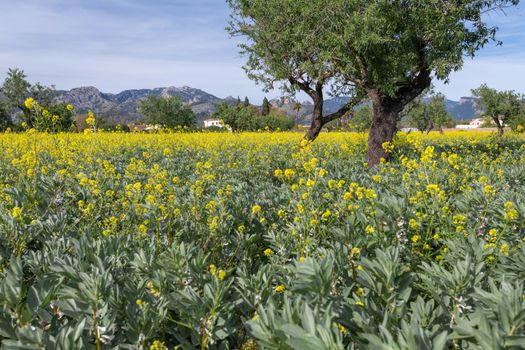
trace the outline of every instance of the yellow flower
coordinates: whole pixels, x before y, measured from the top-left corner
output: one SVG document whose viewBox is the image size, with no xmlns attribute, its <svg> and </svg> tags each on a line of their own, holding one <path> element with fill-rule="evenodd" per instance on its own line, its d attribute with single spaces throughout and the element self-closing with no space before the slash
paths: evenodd
<svg viewBox="0 0 525 350">
<path fill-rule="evenodd" d="M 494 187 L 491 185 L 486 185 L 484 188 L 484 192 L 489 196 L 494 195 L 495 191 L 494 192 Z"/>
<path fill-rule="evenodd" d="M 165 344 L 165 343 L 158 340 L 155 340 L 150 347 L 150 350 L 167 350 L 168 348 Z"/>
<path fill-rule="evenodd" d="M 417 243 L 420 239 L 420 236 L 416 235 L 413 235 L 411 239 L 411 240 L 413 243 Z"/>
<path fill-rule="evenodd" d="M 12 210 L 12 215 L 13 219 L 19 219 L 22 213 L 22 209 L 18 207 L 14 207 Z"/>
<path fill-rule="evenodd" d="M 291 169 L 286 169 L 284 173 L 284 174 L 288 179 L 292 178 L 295 174 L 295 171 Z"/>
<path fill-rule="evenodd" d="M 31 109 L 35 106 L 36 102 L 35 101 L 32 97 L 30 97 L 25 100 L 24 104 L 26 108 Z"/>
<path fill-rule="evenodd" d="M 226 272 L 224 270 L 220 269 L 218 272 L 217 277 L 218 275 L 219 280 L 223 281 L 222 280 L 226 277 Z"/>
<path fill-rule="evenodd" d="M 376 231 L 375 230 L 372 226 L 368 225 L 367 227 L 366 225 L 365 232 L 367 234 L 372 234 Z"/>
<path fill-rule="evenodd" d="M 322 178 L 323 177 L 326 175 L 326 170 L 322 169 L 320 169 L 318 173 L 318 176 Z"/>
<path fill-rule="evenodd" d="M 283 293 L 285 290 L 286 289 L 284 285 L 282 284 L 280 284 L 275 287 L 275 292 L 279 293 Z"/>
<path fill-rule="evenodd" d="M 302 257 L 299 257 L 299 261 L 300 263 L 304 263 L 306 259 L 304 256 L 300 256 Z"/>
<path fill-rule="evenodd" d="M 273 250 L 269 248 L 268 248 L 266 249 L 265 249 L 263 253 L 264 253 L 265 256 L 269 256 L 273 254 Z"/>
<path fill-rule="evenodd" d="M 275 169 L 274 176 L 278 178 L 279 178 L 283 176 L 283 171 L 281 169 L 277 169 L 276 171 Z"/>
<path fill-rule="evenodd" d="M 71 112 L 75 109 L 74 108 L 72 104 L 67 104 L 66 109 Z"/>
<path fill-rule="evenodd" d="M 347 333 L 347 330 L 346 329 L 343 325 L 339 324 L 338 326 L 341 333 L 343 334 Z"/>
<path fill-rule="evenodd" d="M 510 255 L 509 254 L 509 252 L 510 248 L 508 244 L 502 244 L 500 247 L 500 253 L 501 253 L 506 256 Z"/>
<path fill-rule="evenodd" d="M 96 119 L 92 111 L 90 111 L 89 110 L 88 115 L 85 121 L 88 126 L 94 127 L 96 122 Z"/>
<path fill-rule="evenodd" d="M 215 265 L 214 264 L 210 264 L 209 266 L 209 270 L 212 275 L 215 275 L 217 271 L 217 269 Z"/>
<path fill-rule="evenodd" d="M 372 178 L 373 181 L 379 183 L 381 181 L 382 177 L 381 175 L 374 175 Z"/>
<path fill-rule="evenodd" d="M 256 215 L 262 210 L 261 206 L 257 205 L 254 205 L 252 208 L 252 215 Z"/>
<path fill-rule="evenodd" d="M 414 230 L 418 228 L 419 226 L 418 222 L 414 219 L 410 219 L 408 224 L 410 229 Z"/>
<path fill-rule="evenodd" d="M 141 299 L 137 299 L 136 301 L 136 305 L 137 305 L 142 308 L 143 307 L 148 304 L 147 302 Z"/>
</svg>

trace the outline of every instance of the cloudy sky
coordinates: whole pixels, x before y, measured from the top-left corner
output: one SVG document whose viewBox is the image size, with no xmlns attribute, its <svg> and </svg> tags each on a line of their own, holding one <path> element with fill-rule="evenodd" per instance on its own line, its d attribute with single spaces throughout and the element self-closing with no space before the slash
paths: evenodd
<svg viewBox="0 0 525 350">
<path fill-rule="evenodd" d="M 22 68 L 31 80 L 65 89 L 81 86 L 95 86 L 105 92 L 117 92 L 127 89 L 186 85 L 204 90 L 220 97 L 246 95 L 254 102 L 261 100 L 264 95 L 260 88 L 247 79 L 241 67 L 245 59 L 238 55 L 237 41 L 229 37 L 225 30 L 229 13 L 225 0 L 0 0 L 0 78 L 3 82 L 8 67 Z M 499 89 L 513 89 L 525 93 L 525 6 L 521 5 L 517 8 L 508 10 L 505 15 L 492 13 L 487 21 L 500 27 L 499 38 L 505 42 L 502 47 L 491 46 L 484 49 L 473 62 L 467 61 L 462 71 L 452 74 L 449 85 L 437 84 L 437 89 L 453 100 L 469 94 L 470 89 L 484 82 Z M 271 96 L 280 95 L 276 90 Z"/>
</svg>

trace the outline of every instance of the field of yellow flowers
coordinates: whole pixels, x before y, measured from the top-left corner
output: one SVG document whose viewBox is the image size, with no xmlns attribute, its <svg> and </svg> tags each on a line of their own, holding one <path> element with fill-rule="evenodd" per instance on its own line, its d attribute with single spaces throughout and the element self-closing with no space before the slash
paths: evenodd
<svg viewBox="0 0 525 350">
<path fill-rule="evenodd" d="M 441 134 L 400 134 L 394 143 L 383 145 L 392 155 L 392 162 L 368 170 L 365 162 L 366 134 L 327 132 L 312 144 L 307 144 L 299 133 L 169 133 L 147 134 L 103 133 L 79 134 L 41 134 L 30 131 L 22 134 L 0 133 L 0 349 L 372 349 L 496 349 L 525 347 L 525 137 L 517 135 L 502 137 L 480 132 L 461 132 Z"/>
</svg>

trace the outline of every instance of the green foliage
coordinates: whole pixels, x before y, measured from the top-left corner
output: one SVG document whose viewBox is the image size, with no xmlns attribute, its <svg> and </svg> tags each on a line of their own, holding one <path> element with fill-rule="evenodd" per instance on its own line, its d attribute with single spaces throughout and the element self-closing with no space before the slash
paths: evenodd
<svg viewBox="0 0 525 350">
<path fill-rule="evenodd" d="M 42 120 L 36 120 L 38 117 L 34 110 L 25 105 L 26 98 L 32 97 L 40 106 L 49 111 L 54 110 L 53 115 L 58 115 L 60 118 L 59 126 L 62 131 L 69 130 L 73 116 L 71 116 L 63 110 L 66 105 L 62 104 L 54 105 L 53 100 L 56 94 L 54 87 L 48 87 L 38 83 L 32 85 L 26 79 L 27 77 L 23 71 L 19 69 L 9 69 L 5 80 L 0 90 L 5 95 L 6 99 L 5 108 L 12 120 L 13 112 L 17 113 L 17 118 L 26 123 L 28 127 L 35 127 L 36 124 L 42 124 Z M 40 125 L 37 129 L 42 131 L 47 129 L 51 130 L 51 126 L 47 124 L 44 128 Z"/>
<path fill-rule="evenodd" d="M 218 106 L 218 110 L 214 113 L 214 117 L 221 120 L 234 131 L 246 131 L 269 130 L 275 131 L 280 130 L 291 130 L 294 126 L 294 120 L 285 115 L 279 114 L 273 110 L 267 115 L 259 115 L 258 109 L 252 105 L 246 106 L 244 104 L 232 105 L 227 103 L 223 103 Z"/>
<path fill-rule="evenodd" d="M 513 118 L 517 117 L 520 113 L 521 106 L 520 102 L 519 95 L 513 91 L 499 91 L 489 87 L 485 83 L 478 88 L 472 90 L 473 95 L 479 98 L 478 103 L 479 106 L 482 110 L 485 116 L 490 117 L 497 127 L 500 133 L 503 133 L 504 127 L 507 125 L 513 125 L 517 122 L 513 122 Z"/>
<path fill-rule="evenodd" d="M 348 127 L 353 131 L 360 132 L 364 132 L 370 129 L 372 124 L 373 114 L 373 109 L 369 106 L 362 106 L 354 112 L 350 119 L 348 123 Z"/>
<path fill-rule="evenodd" d="M 88 135 L 0 135 L 0 339 L 2 349 L 150 348 L 156 340 L 172 348 L 242 349 L 256 341 L 262 349 L 498 349 L 523 347 L 525 340 L 525 233 L 525 188 L 515 185 L 525 181 L 525 169 L 520 160 L 525 144 L 521 136 L 466 140 L 440 138 L 439 142 L 418 139 L 418 146 L 398 140 L 394 162 L 366 172 L 362 142 L 347 141 L 356 134 L 339 134 L 339 142 L 317 143 L 290 151 L 300 138 L 284 139 L 287 134 L 207 135 L 220 140 L 205 148 L 201 135 L 114 135 L 101 133 Z M 274 142 L 256 143 L 252 138 L 273 137 Z"/>
<path fill-rule="evenodd" d="M 146 116 L 146 122 L 152 124 L 158 124 L 172 128 L 180 126 L 192 126 L 195 120 L 195 115 L 190 107 L 182 102 L 179 96 L 161 97 L 163 96 L 148 96 L 140 105 L 140 110 L 143 115 Z"/>
<path fill-rule="evenodd" d="M 265 97 L 264 97 L 262 105 L 261 114 L 263 116 L 267 116 L 270 112 L 270 104 L 267 98 Z"/>
<path fill-rule="evenodd" d="M 430 101 L 427 102 L 420 99 L 414 101 L 411 105 L 407 106 L 407 110 L 406 114 L 407 118 L 406 122 L 409 126 L 414 127 L 423 132 L 429 133 L 431 131 L 435 129 L 442 131 L 443 126 L 452 123 L 452 118 L 446 109 L 446 100 L 444 95 L 440 94 L 437 94 L 430 97 Z"/>
<path fill-rule="evenodd" d="M 4 131 L 8 128 L 12 127 L 13 123 L 12 122 L 11 116 L 9 112 L 9 109 L 6 103 L 2 101 L 0 101 L 0 131 Z"/>
</svg>

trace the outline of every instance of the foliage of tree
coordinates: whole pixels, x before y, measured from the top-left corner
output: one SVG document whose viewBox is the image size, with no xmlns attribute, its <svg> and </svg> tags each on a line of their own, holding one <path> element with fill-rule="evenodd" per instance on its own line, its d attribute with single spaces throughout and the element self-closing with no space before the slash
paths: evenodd
<svg viewBox="0 0 525 350">
<path fill-rule="evenodd" d="M 294 126 L 294 120 L 284 114 L 280 114 L 276 111 L 272 110 L 269 115 L 259 115 L 256 107 L 250 105 L 246 107 L 244 104 L 236 105 L 232 105 L 227 103 L 223 103 L 218 106 L 218 110 L 214 113 L 214 117 L 219 119 L 234 131 L 254 131 L 263 129 L 272 130 L 291 130 Z"/>
<path fill-rule="evenodd" d="M 243 105 L 246 107 L 250 106 L 250 102 L 248 97 L 246 95 L 243 103 Z"/>
<path fill-rule="evenodd" d="M 172 128 L 172 127 L 183 126 L 191 126 L 195 121 L 195 115 L 190 106 L 183 103 L 179 96 L 164 97 L 160 96 L 149 96 L 140 103 L 140 111 L 146 118 L 146 123 L 158 124 Z"/>
<path fill-rule="evenodd" d="M 247 38 L 240 51 L 248 58 L 245 67 L 249 77 L 262 84 L 267 91 L 278 84 L 290 94 L 302 90 L 312 98 L 314 105 L 312 124 L 305 138 L 315 139 L 324 125 L 347 114 L 366 96 L 373 102 L 374 119 L 369 134 L 368 163 L 372 166 L 389 157 L 389 153 L 383 149 L 383 144 L 393 140 L 400 114 L 407 104 L 417 97 L 430 86 L 432 78 L 446 80 L 451 72 L 462 68 L 464 57 L 473 57 L 478 50 L 490 41 L 495 40 L 496 27 L 491 27 L 484 21 L 482 14 L 490 10 L 518 4 L 518 0 L 467 0 L 458 2 L 453 0 L 416 2 L 400 1 L 378 1 L 336 0 L 311 1 L 307 0 L 228 0 L 232 13 L 229 30 L 232 35 L 240 35 Z M 333 94 L 351 94 L 351 100 L 337 112 L 327 115 L 323 114 L 324 93 L 327 89 Z"/>
<path fill-rule="evenodd" d="M 353 117 L 348 121 L 348 127 L 353 131 L 360 132 L 364 132 L 370 129 L 372 124 L 373 114 L 373 109 L 369 106 L 365 105 L 358 109 L 353 113 Z"/>
<path fill-rule="evenodd" d="M 450 124 L 453 120 L 453 119 L 446 109 L 446 100 L 444 95 L 440 94 L 437 94 L 430 97 L 430 101 L 426 102 L 419 98 L 409 104 L 406 109 L 407 124 L 418 129 L 419 131 L 428 133 L 434 129 L 442 131 L 443 126 Z"/>
<path fill-rule="evenodd" d="M 25 101 L 30 97 L 34 99 L 39 105 L 49 110 L 53 105 L 53 99 L 56 95 L 56 91 L 53 86 L 49 87 L 43 85 L 39 83 L 32 84 L 27 81 L 27 77 L 23 70 L 10 68 L 7 73 L 7 76 L 0 90 L 6 98 L 7 103 L 6 107 L 9 114 L 17 113 L 17 117 L 27 124 L 28 127 L 34 127 L 35 119 L 35 115 L 32 110 L 25 105 Z"/>
<path fill-rule="evenodd" d="M 262 116 L 266 116 L 269 115 L 271 107 L 270 108 L 270 104 L 267 98 L 265 97 L 264 97 L 261 110 L 261 114 Z"/>
<path fill-rule="evenodd" d="M 0 131 L 4 131 L 8 128 L 12 127 L 12 121 L 7 105 L 4 101 L 0 101 Z"/>
<path fill-rule="evenodd" d="M 472 90 L 472 94 L 479 99 L 477 103 L 483 114 L 491 119 L 497 127 L 498 133 L 502 135 L 504 132 L 504 126 L 512 124 L 512 119 L 520 114 L 521 104 L 519 95 L 513 91 L 508 90 L 504 91 L 499 91 L 493 88 L 488 87 L 486 84 L 482 84 L 479 88 Z"/>
</svg>

